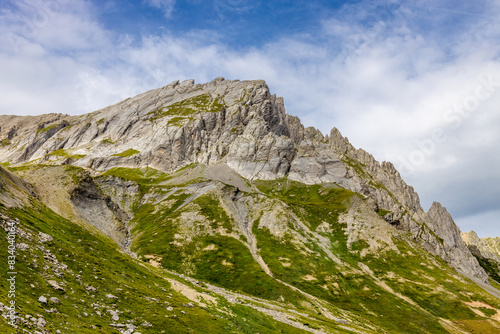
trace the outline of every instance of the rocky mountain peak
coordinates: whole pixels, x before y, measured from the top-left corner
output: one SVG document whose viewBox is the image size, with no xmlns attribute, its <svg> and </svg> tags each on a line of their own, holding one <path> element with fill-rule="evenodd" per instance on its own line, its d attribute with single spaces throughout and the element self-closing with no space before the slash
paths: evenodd
<svg viewBox="0 0 500 334">
<path fill-rule="evenodd" d="M 218 78 L 205 84 L 195 84 L 194 80 L 175 81 L 161 88 L 149 91 L 89 114 L 73 116 L 55 114 L 36 116 L 0 116 L 0 159 L 15 165 L 33 164 L 70 165 L 85 168 L 95 175 L 117 167 L 140 168 L 150 167 L 169 174 L 192 163 L 212 166 L 227 167 L 249 181 L 287 179 L 308 185 L 333 183 L 360 194 L 375 212 L 394 228 L 410 232 L 427 249 L 450 263 L 454 268 L 486 282 L 487 276 L 460 237 L 460 232 L 447 211 L 438 203 L 434 203 L 427 214 L 422 210 L 418 195 L 412 187 L 406 184 L 391 162 L 379 163 L 372 155 L 362 149 L 356 148 L 334 127 L 326 137 L 316 128 L 303 126 L 297 117 L 286 114 L 284 100 L 271 94 L 264 80 L 243 81 Z"/>
</svg>

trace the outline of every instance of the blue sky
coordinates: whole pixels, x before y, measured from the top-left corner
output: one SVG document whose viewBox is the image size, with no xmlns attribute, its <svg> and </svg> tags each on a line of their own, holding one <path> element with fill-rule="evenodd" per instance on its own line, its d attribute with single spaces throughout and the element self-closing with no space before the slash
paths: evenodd
<svg viewBox="0 0 500 334">
<path fill-rule="evenodd" d="M 192 78 L 199 82 L 207 82 L 220 75 L 228 79 L 265 79 L 274 94 L 284 97 L 288 113 L 299 116 L 305 125 L 317 127 L 326 135 L 334 125 L 357 147 L 362 147 L 378 159 L 392 161 L 407 182 L 416 188 L 426 210 L 435 199 L 446 206 L 463 231 L 476 230 L 480 236 L 500 236 L 500 4 L 498 0 L 465 1 L 423 0 L 412 1 L 394 0 L 326 1 L 172 0 L 102 1 L 82 0 L 8 0 L 0 2 L 0 114 L 37 114 L 53 112 L 77 114 L 93 111 L 150 89 L 161 87 L 175 80 Z"/>
</svg>

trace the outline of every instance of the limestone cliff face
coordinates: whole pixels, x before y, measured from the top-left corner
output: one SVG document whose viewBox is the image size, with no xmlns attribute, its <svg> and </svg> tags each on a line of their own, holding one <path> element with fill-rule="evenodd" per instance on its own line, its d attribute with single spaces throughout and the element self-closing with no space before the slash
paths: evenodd
<svg viewBox="0 0 500 334">
<path fill-rule="evenodd" d="M 54 114 L 28 117 L 0 116 L 0 160 L 20 165 L 25 163 L 68 164 L 86 168 L 92 173 L 99 173 L 114 167 L 153 168 L 167 172 L 172 172 L 191 163 L 210 165 L 226 165 L 248 180 L 270 180 L 284 177 L 307 184 L 334 183 L 365 196 L 375 211 L 394 227 L 411 232 L 416 240 L 431 252 L 441 257 L 457 270 L 486 282 L 487 276 L 460 237 L 460 231 L 444 208 L 435 202 L 427 214 L 422 208 L 417 194 L 412 187 L 407 185 L 390 162 L 379 163 L 366 151 L 354 148 L 335 127 L 328 136 L 313 128 L 305 128 L 297 117 L 286 115 L 283 99 L 272 94 L 264 81 L 230 81 L 218 78 L 206 84 L 195 84 L 193 80 L 176 81 L 164 87 L 150 91 L 95 112 L 79 116 Z"/>
<path fill-rule="evenodd" d="M 438 255 L 447 261 L 455 268 L 469 274 L 472 272 L 474 277 L 480 277 L 487 281 L 487 278 L 482 278 L 485 272 L 482 268 L 477 266 L 477 260 L 473 257 L 471 255 L 466 243 L 461 239 L 461 232 L 446 209 L 439 202 L 434 202 L 428 213 L 430 220 L 429 228 L 435 233 L 438 239 L 438 243 L 435 247 L 435 250 Z"/>
</svg>

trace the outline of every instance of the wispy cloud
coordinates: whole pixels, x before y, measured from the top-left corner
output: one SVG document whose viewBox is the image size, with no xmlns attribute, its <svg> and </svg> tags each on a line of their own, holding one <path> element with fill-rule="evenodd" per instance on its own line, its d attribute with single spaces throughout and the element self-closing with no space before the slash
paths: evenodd
<svg viewBox="0 0 500 334">
<path fill-rule="evenodd" d="M 166 18 L 170 18 L 174 9 L 174 5 L 175 7 L 176 0 L 144 0 L 145 3 L 153 7 L 161 10 Z"/>
</svg>

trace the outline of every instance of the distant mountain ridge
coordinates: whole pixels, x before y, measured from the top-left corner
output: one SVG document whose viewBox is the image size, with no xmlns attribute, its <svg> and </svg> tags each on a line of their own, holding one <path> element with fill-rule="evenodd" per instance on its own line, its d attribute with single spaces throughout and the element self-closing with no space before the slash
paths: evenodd
<svg viewBox="0 0 500 334">
<path fill-rule="evenodd" d="M 466 233 L 462 233 L 462 238 L 466 243 L 467 245 L 472 246 L 476 246 L 480 251 L 483 256 L 491 259 L 496 261 L 500 263 L 500 237 L 491 237 L 479 238 L 476 232 L 472 231 Z"/>
<path fill-rule="evenodd" d="M 467 233 L 462 233 L 462 239 L 464 240 L 472 254 L 476 257 L 481 265 L 487 272 L 490 277 L 500 283 L 500 237 L 491 237 L 479 238 L 475 231 L 471 231 Z"/>
</svg>

